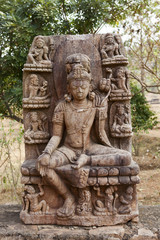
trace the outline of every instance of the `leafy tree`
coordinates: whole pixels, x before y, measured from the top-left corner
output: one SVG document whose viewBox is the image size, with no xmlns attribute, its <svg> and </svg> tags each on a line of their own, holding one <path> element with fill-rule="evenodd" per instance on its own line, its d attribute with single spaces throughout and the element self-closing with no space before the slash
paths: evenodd
<svg viewBox="0 0 160 240">
<path fill-rule="evenodd" d="M 138 87 L 138 86 L 132 83 L 131 86 L 132 94 L 133 96 L 131 100 L 131 104 L 132 122 L 133 132 L 138 133 L 136 132 L 145 131 L 148 129 L 151 129 L 158 124 L 157 119 L 157 118 L 153 111 L 150 110 L 150 107 L 148 103 L 147 104 L 147 100 L 144 95 Z"/>
<path fill-rule="evenodd" d="M 145 91 L 153 93 L 160 94 L 160 57 L 159 59 L 160 53 L 160 19 L 159 2 L 155 0 L 151 1 L 147 7 L 142 2 L 141 9 L 141 14 L 137 13 L 133 16 L 131 16 L 124 21 L 120 22 L 121 32 L 129 37 L 125 43 L 128 48 L 128 55 L 130 63 L 129 64 L 132 78 L 136 80 L 140 85 L 143 92 Z"/>
<path fill-rule="evenodd" d="M 136 12 L 140 13 L 141 9 L 141 2 L 148 4 L 148 0 L 119 0 L 115 1 L 111 0 L 106 1 L 102 0 L 34 0 L 0 0 L 0 40 L 1 44 L 0 49 L 0 82 L 1 86 L 0 91 L 0 95 L 1 99 L 0 104 L 0 112 L 3 116 L 12 118 L 18 121 L 23 121 L 19 116 L 22 105 L 22 69 L 25 62 L 29 47 L 35 35 L 40 35 L 69 34 L 96 33 L 99 28 L 104 22 L 115 25 L 121 20 L 126 18 L 129 15 L 135 15 Z"/>
</svg>

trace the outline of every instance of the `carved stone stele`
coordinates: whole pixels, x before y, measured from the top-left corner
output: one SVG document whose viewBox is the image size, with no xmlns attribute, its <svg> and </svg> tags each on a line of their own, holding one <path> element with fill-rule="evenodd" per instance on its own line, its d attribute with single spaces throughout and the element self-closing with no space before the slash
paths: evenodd
<svg viewBox="0 0 160 240">
<path fill-rule="evenodd" d="M 120 35 L 107 34 L 105 35 L 90 35 L 35 37 L 28 55 L 27 63 L 24 67 L 24 96 L 23 100 L 24 114 L 26 159 L 21 168 L 22 176 L 22 183 L 25 184 L 23 196 L 23 208 L 20 215 L 25 224 L 50 224 L 92 226 L 114 225 L 136 220 L 138 216 L 136 184 L 139 184 L 139 167 L 133 160 L 131 154 L 131 139 L 132 133 L 130 107 L 129 73 L 126 68 L 128 62 Z M 51 68 L 53 71 L 46 70 Z"/>
</svg>

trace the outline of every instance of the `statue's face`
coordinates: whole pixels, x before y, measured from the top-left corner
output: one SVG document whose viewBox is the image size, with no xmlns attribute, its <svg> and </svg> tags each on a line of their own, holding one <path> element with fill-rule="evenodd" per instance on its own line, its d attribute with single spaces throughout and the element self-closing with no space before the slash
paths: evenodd
<svg viewBox="0 0 160 240">
<path fill-rule="evenodd" d="M 117 70 L 117 77 L 125 77 L 125 74 L 124 70 L 120 68 L 120 69 Z"/>
<path fill-rule="evenodd" d="M 90 85 L 89 81 L 83 80 L 72 80 L 69 84 L 69 88 L 70 92 L 72 95 L 74 99 L 78 100 L 82 100 L 86 98 L 89 92 L 89 89 Z"/>
<path fill-rule="evenodd" d="M 121 115 L 123 115 L 125 113 L 124 108 L 124 106 L 120 105 L 119 107 L 118 105 L 117 111 L 118 109 L 118 114 Z"/>
<path fill-rule="evenodd" d="M 110 44 L 114 43 L 114 38 L 113 37 L 109 37 L 107 38 L 106 39 L 106 44 Z"/>
<path fill-rule="evenodd" d="M 39 84 L 38 77 L 36 75 L 32 75 L 30 79 L 31 79 L 31 84 L 35 86 L 38 86 Z"/>
<path fill-rule="evenodd" d="M 42 48 L 44 44 L 44 42 L 43 41 L 39 39 L 39 40 L 36 41 L 36 45 L 38 48 Z"/>
<path fill-rule="evenodd" d="M 34 123 L 35 122 L 38 120 L 38 116 L 36 112 L 34 112 L 33 114 L 32 112 L 31 119 Z"/>
</svg>

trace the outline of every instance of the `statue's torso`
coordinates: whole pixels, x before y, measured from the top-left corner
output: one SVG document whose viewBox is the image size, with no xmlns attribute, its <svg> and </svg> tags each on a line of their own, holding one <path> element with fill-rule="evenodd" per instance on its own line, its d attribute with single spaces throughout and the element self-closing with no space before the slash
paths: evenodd
<svg viewBox="0 0 160 240">
<path fill-rule="evenodd" d="M 67 134 L 65 140 L 65 145 L 74 148 L 81 148 L 86 147 L 83 145 L 87 145 L 90 144 L 91 140 L 90 135 L 91 128 L 93 124 L 95 116 L 96 110 L 92 105 L 92 102 L 88 102 L 87 106 L 82 108 L 75 108 L 72 103 L 70 103 L 66 104 L 66 108 L 64 114 L 64 118 L 66 129 Z"/>
</svg>

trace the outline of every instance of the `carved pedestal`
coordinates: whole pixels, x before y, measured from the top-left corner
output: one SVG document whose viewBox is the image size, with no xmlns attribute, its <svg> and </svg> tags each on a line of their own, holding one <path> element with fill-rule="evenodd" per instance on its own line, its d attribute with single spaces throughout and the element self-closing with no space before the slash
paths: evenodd
<svg viewBox="0 0 160 240">
<path fill-rule="evenodd" d="M 101 35 L 57 36 L 45 37 L 37 36 L 34 40 L 28 55 L 27 62 L 24 66 L 24 96 L 23 100 L 25 135 L 26 159 L 21 168 L 22 181 L 24 185 L 23 206 L 20 216 L 25 224 L 48 224 L 92 226 L 114 225 L 138 220 L 137 195 L 136 186 L 139 182 L 139 166 L 131 159 L 131 145 L 132 129 L 131 125 L 129 75 L 126 66 L 128 62 L 120 36 L 111 34 Z"/>
</svg>

